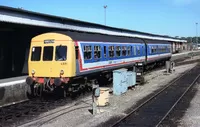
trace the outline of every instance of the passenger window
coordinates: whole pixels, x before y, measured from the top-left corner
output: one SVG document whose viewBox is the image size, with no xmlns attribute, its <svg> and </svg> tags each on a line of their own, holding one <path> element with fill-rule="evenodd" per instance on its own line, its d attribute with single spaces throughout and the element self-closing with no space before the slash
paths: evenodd
<svg viewBox="0 0 200 127">
<path fill-rule="evenodd" d="M 122 46 L 122 56 L 126 56 L 126 46 Z"/>
<path fill-rule="evenodd" d="M 132 55 L 131 54 L 132 48 L 131 46 L 128 46 L 128 56 Z"/>
<path fill-rule="evenodd" d="M 67 58 L 67 46 L 63 46 L 59 45 L 61 46 L 56 46 L 56 50 L 55 59 L 57 61 L 65 61 Z"/>
<path fill-rule="evenodd" d="M 106 59 L 106 53 L 107 49 L 106 51 L 106 46 L 104 46 L 104 56 Z"/>
<path fill-rule="evenodd" d="M 101 58 L 101 47 L 99 46 L 94 46 L 94 58 L 96 59 Z"/>
<path fill-rule="evenodd" d="M 156 53 L 159 53 L 159 48 L 160 47 L 156 46 Z"/>
<path fill-rule="evenodd" d="M 31 57 L 31 61 L 40 61 L 41 53 L 41 47 L 33 47 L 32 50 Z"/>
<path fill-rule="evenodd" d="M 134 56 L 136 56 L 136 46 L 134 46 Z"/>
<path fill-rule="evenodd" d="M 53 59 L 53 46 L 45 46 L 44 48 L 43 57 L 43 61 L 52 61 Z"/>
<path fill-rule="evenodd" d="M 154 46 L 151 47 L 152 53 L 156 53 L 156 47 Z"/>
<path fill-rule="evenodd" d="M 121 47 L 120 46 L 116 46 L 116 56 L 119 57 L 121 56 Z"/>
<path fill-rule="evenodd" d="M 112 58 L 114 57 L 114 46 L 109 46 L 109 57 Z"/>
<path fill-rule="evenodd" d="M 90 59 L 92 58 L 92 46 L 84 46 L 84 59 L 87 59 L 85 60 Z"/>
</svg>

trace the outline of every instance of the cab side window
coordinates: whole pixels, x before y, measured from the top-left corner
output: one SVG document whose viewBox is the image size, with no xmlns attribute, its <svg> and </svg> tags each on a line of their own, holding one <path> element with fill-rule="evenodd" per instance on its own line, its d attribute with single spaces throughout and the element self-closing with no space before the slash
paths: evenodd
<svg viewBox="0 0 200 127">
<path fill-rule="evenodd" d="M 31 57 L 31 61 L 40 61 L 41 53 L 41 47 L 32 47 Z"/>
</svg>

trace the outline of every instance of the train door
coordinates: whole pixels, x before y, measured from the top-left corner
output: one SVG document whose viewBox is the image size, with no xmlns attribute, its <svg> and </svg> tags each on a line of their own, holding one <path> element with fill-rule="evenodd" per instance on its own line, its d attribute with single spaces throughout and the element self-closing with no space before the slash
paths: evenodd
<svg viewBox="0 0 200 127">
<path fill-rule="evenodd" d="M 102 56 L 103 60 L 107 60 L 108 58 L 108 49 L 107 45 L 102 45 L 102 50 L 103 48 L 102 52 Z"/>
<path fill-rule="evenodd" d="M 144 51 L 145 59 L 145 65 L 147 63 L 147 59 L 148 49 L 147 45 L 148 46 L 146 42 L 144 44 L 144 49 L 145 53 Z"/>
<path fill-rule="evenodd" d="M 80 58 L 79 53 L 80 49 L 79 51 L 79 46 L 77 45 L 76 44 L 75 48 L 76 62 L 76 74 L 77 76 L 80 71 L 80 69 L 79 66 L 80 68 L 79 61 L 79 56 Z"/>
</svg>

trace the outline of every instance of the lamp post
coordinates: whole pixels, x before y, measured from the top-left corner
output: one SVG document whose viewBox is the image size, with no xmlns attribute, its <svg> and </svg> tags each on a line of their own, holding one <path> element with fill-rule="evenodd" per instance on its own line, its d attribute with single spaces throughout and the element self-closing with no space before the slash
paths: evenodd
<svg viewBox="0 0 200 127">
<path fill-rule="evenodd" d="M 105 26 L 106 24 L 106 11 L 107 5 L 104 5 L 104 14 Z"/>
<path fill-rule="evenodd" d="M 198 49 L 198 23 L 196 23 L 196 45 Z"/>
</svg>

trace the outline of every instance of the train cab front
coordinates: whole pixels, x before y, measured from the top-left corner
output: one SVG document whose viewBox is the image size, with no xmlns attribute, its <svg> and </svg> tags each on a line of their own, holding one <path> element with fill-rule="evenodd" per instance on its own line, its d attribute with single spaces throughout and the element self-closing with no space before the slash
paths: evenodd
<svg viewBox="0 0 200 127">
<path fill-rule="evenodd" d="M 54 91 L 55 88 L 63 85 L 68 83 L 71 76 L 72 78 L 75 74 L 75 60 L 76 59 L 71 56 L 75 56 L 74 51 L 75 51 L 73 42 L 72 41 L 68 36 L 60 34 L 54 33 L 46 33 L 48 34 L 43 34 L 36 37 L 32 39 L 31 44 L 29 55 L 28 65 L 28 69 L 29 75 L 26 79 L 26 83 L 29 85 L 34 87 L 34 89 L 36 88 L 40 91 L 45 91 L 50 92 Z"/>
</svg>

